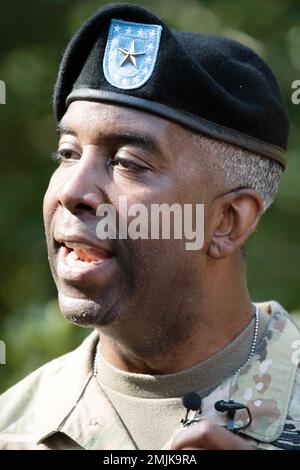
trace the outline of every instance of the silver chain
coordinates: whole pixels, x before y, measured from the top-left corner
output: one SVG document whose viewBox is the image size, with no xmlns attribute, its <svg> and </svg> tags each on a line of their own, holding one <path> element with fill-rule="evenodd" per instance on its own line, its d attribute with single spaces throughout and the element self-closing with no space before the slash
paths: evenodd
<svg viewBox="0 0 300 470">
<path fill-rule="evenodd" d="M 255 322 L 253 339 L 251 349 L 248 357 L 244 364 L 240 367 L 239 367 L 235 373 L 236 376 L 245 366 L 246 366 L 253 356 L 256 348 L 258 335 L 259 321 L 258 308 L 255 304 Z M 94 377 L 97 377 L 98 367 L 98 345 L 97 347 L 94 359 L 93 369 L 93 373 Z"/>
<path fill-rule="evenodd" d="M 94 359 L 93 370 L 93 375 L 96 379 L 97 375 L 98 369 L 98 344 L 96 350 L 96 351 Z"/>
<path fill-rule="evenodd" d="M 239 367 L 235 373 L 235 377 L 242 369 L 246 368 L 245 367 L 249 362 L 253 356 L 257 345 L 258 332 L 259 324 L 259 313 L 258 315 L 259 310 L 257 306 L 253 304 L 255 307 L 255 321 L 254 332 L 251 349 L 248 357 L 244 364 L 240 367 Z"/>
</svg>

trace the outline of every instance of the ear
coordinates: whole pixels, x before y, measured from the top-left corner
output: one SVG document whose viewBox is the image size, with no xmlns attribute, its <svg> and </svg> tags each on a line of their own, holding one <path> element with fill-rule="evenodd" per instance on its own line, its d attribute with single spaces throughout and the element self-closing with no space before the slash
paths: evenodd
<svg viewBox="0 0 300 470">
<path fill-rule="evenodd" d="M 259 193 L 254 190 L 248 189 L 239 189 L 218 197 L 213 203 L 213 210 L 212 215 L 213 219 L 213 231 L 210 244 L 208 250 L 208 255 L 214 258 L 219 259 L 226 258 L 243 245 L 248 238 L 255 229 L 261 217 L 264 210 L 263 198 Z"/>
</svg>

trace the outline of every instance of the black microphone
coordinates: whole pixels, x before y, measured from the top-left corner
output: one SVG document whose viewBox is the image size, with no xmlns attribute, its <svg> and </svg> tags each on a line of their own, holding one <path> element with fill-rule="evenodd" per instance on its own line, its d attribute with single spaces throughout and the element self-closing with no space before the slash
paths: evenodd
<svg viewBox="0 0 300 470">
<path fill-rule="evenodd" d="M 193 420 L 188 420 L 188 414 L 190 413 L 188 412 L 192 410 L 196 412 L 198 411 L 198 414 L 200 414 L 202 410 L 201 411 L 202 398 L 197 393 L 193 392 L 192 392 L 185 395 L 184 396 L 182 400 L 183 406 L 187 409 L 186 416 L 185 418 L 181 420 L 181 423 L 185 426 L 187 426 L 193 422 L 194 422 L 194 418 Z"/>
<path fill-rule="evenodd" d="M 227 401 L 223 400 L 219 400 L 221 401 L 216 402 L 214 406 L 217 411 L 222 412 L 231 410 L 235 410 L 244 409 L 245 407 L 245 405 L 238 403 L 235 402 L 231 400 Z"/>
<path fill-rule="evenodd" d="M 239 403 L 235 402 L 232 400 L 227 401 L 223 400 L 221 400 L 216 402 L 214 406 L 217 412 L 227 412 L 228 414 L 228 418 L 227 429 L 233 432 L 236 432 L 246 428 L 247 427 L 252 423 L 252 417 L 251 413 L 249 409 L 246 405 Z M 245 425 L 239 426 L 235 426 L 234 420 L 236 411 L 242 409 L 246 410 L 246 411 L 248 415 L 248 421 Z"/>
<path fill-rule="evenodd" d="M 201 407 L 202 400 L 200 396 L 196 393 L 194 392 L 193 392 L 186 394 L 183 398 L 183 404 L 185 408 L 187 408 L 188 411 L 192 410 L 195 411 L 199 410 Z"/>
</svg>

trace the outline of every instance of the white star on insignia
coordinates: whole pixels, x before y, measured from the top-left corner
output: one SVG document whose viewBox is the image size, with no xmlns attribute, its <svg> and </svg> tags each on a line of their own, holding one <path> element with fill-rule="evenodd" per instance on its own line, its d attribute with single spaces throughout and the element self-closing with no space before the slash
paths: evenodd
<svg viewBox="0 0 300 470">
<path fill-rule="evenodd" d="M 138 57 L 145 54 L 145 52 L 135 52 L 135 45 L 134 40 L 133 40 L 128 49 L 120 48 L 119 47 L 119 51 L 123 54 L 124 57 L 120 65 L 121 66 L 129 62 L 133 65 L 135 69 L 137 69 L 136 58 L 137 57 Z"/>
<path fill-rule="evenodd" d="M 153 44 L 151 43 L 147 45 L 147 49 L 150 51 L 153 51 Z"/>
<path fill-rule="evenodd" d="M 118 25 L 114 26 L 114 30 L 115 32 L 119 32 L 120 31 L 120 27 L 121 26 Z"/>
<path fill-rule="evenodd" d="M 149 72 L 149 68 L 148 67 L 144 67 L 146 68 L 143 68 L 143 74 L 145 75 Z"/>
<path fill-rule="evenodd" d="M 150 64 L 152 61 L 151 57 L 146 57 L 145 62 L 145 63 Z"/>
<path fill-rule="evenodd" d="M 126 30 L 126 33 L 129 34 L 133 31 L 132 30 L 129 26 Z"/>
<path fill-rule="evenodd" d="M 155 30 L 151 30 L 150 33 L 150 37 L 155 37 L 156 33 L 156 31 Z"/>
<path fill-rule="evenodd" d="M 143 30 L 141 29 L 140 28 L 137 32 L 137 34 L 139 37 L 143 37 Z"/>
</svg>

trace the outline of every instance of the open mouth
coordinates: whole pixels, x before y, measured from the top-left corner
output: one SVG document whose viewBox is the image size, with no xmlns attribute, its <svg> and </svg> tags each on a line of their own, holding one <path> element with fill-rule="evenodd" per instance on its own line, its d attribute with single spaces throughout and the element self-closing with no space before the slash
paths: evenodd
<svg viewBox="0 0 300 470">
<path fill-rule="evenodd" d="M 87 266 L 100 264 L 113 256 L 111 252 L 97 248 L 93 248 L 89 246 L 79 243 L 75 243 L 66 242 L 62 243 L 63 257 L 66 263 L 71 267 L 87 267 Z"/>
<path fill-rule="evenodd" d="M 117 256 L 112 250 L 108 242 L 100 241 L 96 244 L 87 238 L 73 235 L 74 239 L 70 239 L 70 236 L 65 236 L 59 232 L 54 235 L 54 246 L 57 253 L 55 270 L 58 279 L 68 282 L 82 283 L 89 286 L 96 285 L 100 288 L 101 285 L 108 284 L 115 277 L 118 267 Z"/>
</svg>

